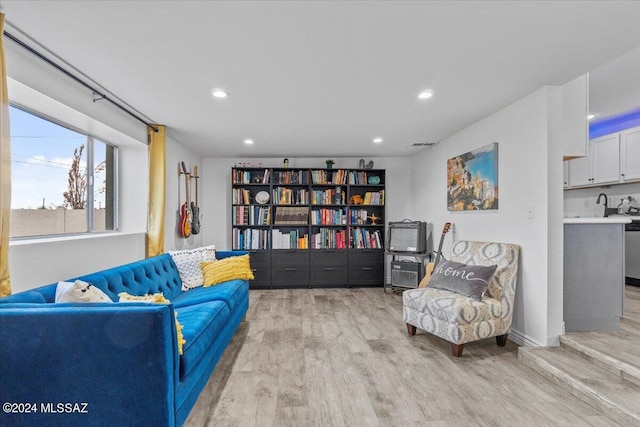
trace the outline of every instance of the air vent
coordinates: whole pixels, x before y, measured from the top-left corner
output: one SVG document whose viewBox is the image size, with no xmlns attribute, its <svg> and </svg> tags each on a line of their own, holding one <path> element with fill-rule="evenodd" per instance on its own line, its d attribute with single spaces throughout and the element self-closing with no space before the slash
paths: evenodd
<svg viewBox="0 0 640 427">
<path fill-rule="evenodd" d="M 424 146 L 429 147 L 435 145 L 435 143 L 413 143 L 412 146 L 416 147 L 420 146 Z"/>
</svg>

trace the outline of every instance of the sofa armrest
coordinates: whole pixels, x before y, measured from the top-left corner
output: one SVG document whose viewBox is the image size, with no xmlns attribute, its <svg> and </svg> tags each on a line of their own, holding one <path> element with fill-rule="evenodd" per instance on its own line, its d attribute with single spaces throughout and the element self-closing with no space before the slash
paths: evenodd
<svg viewBox="0 0 640 427">
<path fill-rule="evenodd" d="M 220 251 L 216 250 L 216 259 L 222 259 L 227 258 L 233 256 L 239 256 L 244 255 L 249 253 L 249 251 Z"/>
<path fill-rule="evenodd" d="M 0 401 L 33 404 L 36 412 L 0 413 L 0 425 L 94 425 L 108 423 L 115 426 L 137 424 L 172 426 L 175 422 L 174 394 L 178 378 L 178 360 L 173 306 L 137 303 L 117 304 L 102 304 L 5 304 L 0 309 Z"/>
</svg>

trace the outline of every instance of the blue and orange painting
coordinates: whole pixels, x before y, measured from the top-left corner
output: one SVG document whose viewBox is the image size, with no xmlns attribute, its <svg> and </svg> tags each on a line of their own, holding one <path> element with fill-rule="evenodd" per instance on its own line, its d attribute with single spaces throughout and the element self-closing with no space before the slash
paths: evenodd
<svg viewBox="0 0 640 427">
<path fill-rule="evenodd" d="M 449 211 L 484 210 L 498 210 L 498 143 L 495 142 L 447 160 L 447 166 L 447 206 Z"/>
</svg>

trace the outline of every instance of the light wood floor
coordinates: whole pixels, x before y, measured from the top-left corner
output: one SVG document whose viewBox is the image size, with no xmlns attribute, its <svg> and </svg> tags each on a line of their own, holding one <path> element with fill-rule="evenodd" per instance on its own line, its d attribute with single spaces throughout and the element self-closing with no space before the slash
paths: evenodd
<svg viewBox="0 0 640 427">
<path fill-rule="evenodd" d="M 416 337 L 408 337 L 402 318 L 402 300 L 399 294 L 384 294 L 381 288 L 354 289 L 251 290 L 247 321 L 241 325 L 214 372 L 185 424 L 189 427 L 212 426 L 563 426 L 609 426 L 616 425 L 602 413 L 569 394 L 517 360 L 517 346 L 509 341 L 505 347 L 497 347 L 493 339 L 467 344 L 462 358 L 452 358 L 448 342 L 418 330 Z"/>
<path fill-rule="evenodd" d="M 625 299 L 624 316 L 630 319 L 640 322 L 640 287 L 626 285 Z"/>
</svg>

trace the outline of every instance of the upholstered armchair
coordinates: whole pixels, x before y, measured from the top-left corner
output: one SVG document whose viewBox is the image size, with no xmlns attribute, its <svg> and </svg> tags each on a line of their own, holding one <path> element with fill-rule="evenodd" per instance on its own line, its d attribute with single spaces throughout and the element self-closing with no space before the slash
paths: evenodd
<svg viewBox="0 0 640 427">
<path fill-rule="evenodd" d="M 449 290 L 434 288 L 437 284 L 432 276 L 431 282 L 426 287 L 408 290 L 403 293 L 403 319 L 407 325 L 408 334 L 412 336 L 416 334 L 416 327 L 450 342 L 453 356 L 461 357 L 465 343 L 495 336 L 498 346 L 505 346 L 512 320 L 520 247 L 514 244 L 466 241 L 458 241 L 453 245 L 449 261 L 462 263 L 468 266 L 497 266 L 491 278 L 487 281 L 488 287 L 484 294 L 471 297 Z"/>
</svg>

